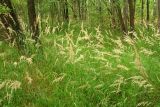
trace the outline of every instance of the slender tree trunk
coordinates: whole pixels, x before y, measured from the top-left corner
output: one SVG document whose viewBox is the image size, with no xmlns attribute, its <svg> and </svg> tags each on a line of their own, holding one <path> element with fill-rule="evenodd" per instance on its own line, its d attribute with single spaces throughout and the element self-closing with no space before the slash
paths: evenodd
<svg viewBox="0 0 160 107">
<path fill-rule="evenodd" d="M 154 0 L 153 13 L 152 19 L 154 23 L 155 17 L 157 17 L 158 7 L 158 0 Z"/>
<path fill-rule="evenodd" d="M 158 29 L 160 33 L 160 0 L 158 0 Z"/>
<path fill-rule="evenodd" d="M 128 15 L 129 17 L 128 12 L 129 8 L 128 10 L 128 4 L 127 0 L 123 0 L 124 5 L 123 12 L 124 21 L 126 30 L 127 30 L 128 26 Z"/>
<path fill-rule="evenodd" d="M 40 42 L 39 39 L 39 26 L 36 13 L 35 4 L 35 0 L 27 0 L 28 10 L 29 23 L 32 37 L 33 40 L 34 38 L 35 42 L 36 43 Z"/>
<path fill-rule="evenodd" d="M 50 6 L 50 13 L 51 21 L 51 25 L 54 25 L 56 17 L 57 17 L 58 12 L 56 11 L 58 11 L 57 7 L 56 2 L 52 2 Z"/>
<path fill-rule="evenodd" d="M 126 33 L 128 31 L 126 29 L 124 20 L 122 14 L 120 4 L 118 0 L 116 4 L 117 13 L 120 23 L 120 24 L 122 31 Z"/>
<path fill-rule="evenodd" d="M 129 7 L 130 19 L 130 30 L 133 31 L 134 31 L 135 27 L 135 0 L 128 0 Z"/>
<path fill-rule="evenodd" d="M 19 50 L 20 48 L 20 50 L 25 48 L 24 38 L 25 38 L 24 34 L 22 33 L 22 29 L 19 22 L 16 12 L 15 12 L 11 2 L 10 0 L 0 0 L 0 5 L 6 6 L 6 7 L 10 9 L 10 12 L 7 14 L 0 14 L 0 19 L 5 28 L 8 32 L 9 35 L 11 35 L 11 40 L 9 41 L 13 42 L 15 40 L 18 47 Z M 10 32 L 9 28 L 10 30 L 10 28 L 14 31 Z"/>
<path fill-rule="evenodd" d="M 143 24 L 144 16 L 144 0 L 142 0 L 141 3 L 141 24 Z"/>
<path fill-rule="evenodd" d="M 82 1 L 81 6 L 81 16 L 82 14 L 81 18 L 82 20 L 86 20 L 87 7 L 86 0 L 82 0 L 81 3 Z"/>
<path fill-rule="evenodd" d="M 69 13 L 68 6 L 68 2 L 69 1 L 65 0 L 63 6 L 63 18 L 65 22 L 69 22 Z"/>
<path fill-rule="evenodd" d="M 79 15 L 79 19 L 80 21 L 82 16 L 81 11 L 81 1 L 79 0 L 77 0 L 78 4 L 78 11 Z"/>
<path fill-rule="evenodd" d="M 148 28 L 149 26 L 150 15 L 149 10 L 150 6 L 150 2 L 151 1 L 147 0 L 147 19 L 146 17 L 147 23 Z"/>
<path fill-rule="evenodd" d="M 77 19 L 78 15 L 78 1 L 77 0 L 73 0 L 72 2 L 73 6 L 73 18 L 76 19 Z"/>
<path fill-rule="evenodd" d="M 111 13 L 110 11 L 111 15 L 111 20 L 112 24 L 111 24 L 114 29 L 116 26 L 116 14 L 115 16 L 116 13 L 115 8 L 115 4 L 113 0 L 110 2 L 111 8 Z"/>
<path fill-rule="evenodd" d="M 59 2 L 58 0 L 57 7 L 57 13 L 58 11 L 57 16 L 58 23 L 59 25 L 62 21 L 62 10 L 63 12 L 62 7 L 63 7 L 62 2 L 63 4 L 62 0 L 60 0 Z"/>
<path fill-rule="evenodd" d="M 102 8 L 102 1 L 100 0 L 98 2 L 98 11 L 99 17 L 98 15 L 100 26 L 100 28 L 103 29 L 103 21 Z"/>
</svg>

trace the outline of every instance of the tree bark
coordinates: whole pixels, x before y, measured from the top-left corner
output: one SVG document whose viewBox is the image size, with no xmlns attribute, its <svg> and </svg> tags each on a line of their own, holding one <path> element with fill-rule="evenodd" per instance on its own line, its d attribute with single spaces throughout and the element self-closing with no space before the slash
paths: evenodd
<svg viewBox="0 0 160 107">
<path fill-rule="evenodd" d="M 158 29 L 160 33 L 160 0 L 158 0 Z"/>
<path fill-rule="evenodd" d="M 143 24 L 144 16 L 144 0 L 142 0 L 141 3 L 141 24 Z"/>
<path fill-rule="evenodd" d="M 147 23 L 148 28 L 149 26 L 150 15 L 149 10 L 150 6 L 150 2 L 151 1 L 147 0 L 147 19 L 146 17 Z"/>
<path fill-rule="evenodd" d="M 82 1 L 81 6 L 81 16 L 82 14 L 81 18 L 82 20 L 86 20 L 87 8 L 86 0 L 82 0 L 81 3 Z"/>
<path fill-rule="evenodd" d="M 120 24 L 122 31 L 126 33 L 127 32 L 124 21 L 122 14 L 121 9 L 119 2 L 119 0 L 116 4 L 117 13 L 120 23 Z"/>
<path fill-rule="evenodd" d="M 0 14 L 0 18 L 3 25 L 7 31 L 8 33 L 11 37 L 10 42 L 14 42 L 15 39 L 18 49 L 23 50 L 25 47 L 24 39 L 25 37 L 23 33 L 22 34 L 22 29 L 20 23 L 18 19 L 18 17 L 15 11 L 14 10 L 14 9 L 10 0 L 0 0 L 0 4 L 9 8 L 10 10 L 11 11 L 7 14 Z M 10 32 L 9 28 L 10 30 L 10 28 L 14 31 Z"/>
<path fill-rule="evenodd" d="M 124 6 L 123 11 L 123 15 L 126 31 L 128 27 L 128 15 L 129 17 L 128 12 L 129 8 L 128 10 L 128 4 L 127 0 L 123 0 Z"/>
<path fill-rule="evenodd" d="M 154 1 L 153 14 L 152 19 L 155 20 L 155 17 L 157 17 L 158 7 L 158 0 L 154 0 Z M 153 22 L 154 22 L 155 21 L 153 21 Z"/>
<path fill-rule="evenodd" d="M 82 16 L 81 11 L 81 1 L 79 0 L 77 0 L 78 4 L 78 9 L 79 19 L 80 21 Z"/>
<path fill-rule="evenodd" d="M 98 4 L 98 11 L 99 17 L 98 15 L 99 20 L 99 24 L 101 29 L 103 29 L 103 19 L 102 6 L 102 2 L 103 1 L 99 0 L 97 4 Z"/>
<path fill-rule="evenodd" d="M 135 0 L 128 0 L 129 7 L 130 19 L 130 30 L 133 31 L 135 30 Z"/>
<path fill-rule="evenodd" d="M 114 28 L 116 27 L 116 18 L 115 20 L 116 16 L 115 4 L 113 0 L 111 0 L 110 4 L 111 6 L 111 10 L 110 8 L 111 12 L 110 10 L 111 16 L 111 23 L 112 21 L 111 25 L 113 29 Z"/>
<path fill-rule="evenodd" d="M 73 18 L 76 19 L 77 19 L 78 15 L 78 1 L 77 0 L 73 0 L 72 2 L 73 8 Z"/>
<path fill-rule="evenodd" d="M 69 14 L 68 5 L 68 1 L 66 0 L 64 0 L 63 7 L 63 18 L 65 22 L 69 22 Z"/>
<path fill-rule="evenodd" d="M 34 39 L 36 44 L 37 43 L 39 42 L 39 26 L 36 13 L 35 4 L 35 0 L 27 0 L 28 10 L 29 24 L 32 37 L 33 41 Z"/>
</svg>

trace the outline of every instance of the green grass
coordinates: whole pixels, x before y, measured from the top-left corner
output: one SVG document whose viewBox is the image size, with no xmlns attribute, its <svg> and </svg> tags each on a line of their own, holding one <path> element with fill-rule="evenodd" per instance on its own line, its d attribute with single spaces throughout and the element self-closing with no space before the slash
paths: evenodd
<svg viewBox="0 0 160 107">
<path fill-rule="evenodd" d="M 137 38 L 132 39 L 128 37 L 121 38 L 119 31 L 108 33 L 111 31 L 106 31 L 106 33 L 101 33 L 97 28 L 97 31 L 92 29 L 90 30 L 76 28 L 72 27 L 67 33 L 64 32 L 60 33 L 52 32 L 46 33 L 46 31 L 42 32 L 43 36 L 41 38 L 43 46 L 43 55 L 40 51 L 36 51 L 30 44 L 30 40 L 27 41 L 30 51 L 30 55 L 24 56 L 20 55 L 16 49 L 3 42 L 0 43 L 0 106 L 5 107 L 92 107 L 96 106 L 101 107 L 160 107 L 160 54 L 160 37 L 154 31 L 150 31 L 150 33 L 143 33 L 147 31 L 137 31 Z M 147 73 L 148 77 L 145 76 L 142 72 Z M 134 60 L 138 58 L 137 62 Z M 137 49 L 138 53 L 135 53 Z M 136 50 L 133 48 L 136 47 Z"/>
</svg>

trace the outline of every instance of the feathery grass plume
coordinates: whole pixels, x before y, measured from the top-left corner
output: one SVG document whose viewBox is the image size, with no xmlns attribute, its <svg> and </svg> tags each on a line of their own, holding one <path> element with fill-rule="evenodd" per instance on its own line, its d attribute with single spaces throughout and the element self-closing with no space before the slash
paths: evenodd
<svg viewBox="0 0 160 107">
<path fill-rule="evenodd" d="M 52 81 L 50 82 L 53 84 L 59 82 L 61 82 L 66 76 L 66 74 L 62 73 L 64 74 L 60 74 L 60 76 L 56 78 Z"/>
<path fill-rule="evenodd" d="M 28 84 L 32 84 L 33 79 L 31 77 L 27 71 L 25 74 L 25 80 L 26 80 Z"/>
<path fill-rule="evenodd" d="M 0 83 L 0 90 L 5 87 L 6 81 L 2 81 L 4 82 Z"/>
<path fill-rule="evenodd" d="M 109 86 L 115 88 L 116 90 L 111 91 L 114 93 L 119 93 L 121 90 L 121 86 L 124 84 L 126 84 L 126 80 L 123 76 L 119 75 L 121 76 L 113 82 L 113 83 Z"/>
<path fill-rule="evenodd" d="M 140 57 L 137 49 L 135 45 L 133 45 L 134 50 L 135 54 L 135 65 L 137 69 L 138 69 L 140 73 L 144 78 L 148 80 L 148 75 L 145 70 L 144 66 L 142 65 Z"/>
<path fill-rule="evenodd" d="M 155 53 L 157 52 L 150 50 L 143 47 L 141 47 L 140 51 L 141 49 L 140 53 L 142 53 L 148 56 L 150 56 L 154 54 Z"/>
<path fill-rule="evenodd" d="M 3 104 L 3 101 L 7 101 L 9 105 L 10 102 L 11 104 L 11 101 L 14 95 L 13 96 L 14 92 L 15 92 L 19 89 L 21 88 L 21 82 L 16 80 L 6 80 L 1 83 L 0 84 L 0 89 L 1 91 L 6 90 L 4 91 L 5 93 L 1 95 L 3 96 L 0 96 L 1 101 Z M 2 105 L 0 102 L 0 107 Z"/>
<path fill-rule="evenodd" d="M 118 63 L 117 68 L 127 71 L 129 71 L 129 68 L 124 65 L 119 64 Z"/>
<path fill-rule="evenodd" d="M 152 103 L 148 101 L 144 101 L 139 103 L 135 106 L 138 107 L 149 107 L 153 104 Z"/>
</svg>

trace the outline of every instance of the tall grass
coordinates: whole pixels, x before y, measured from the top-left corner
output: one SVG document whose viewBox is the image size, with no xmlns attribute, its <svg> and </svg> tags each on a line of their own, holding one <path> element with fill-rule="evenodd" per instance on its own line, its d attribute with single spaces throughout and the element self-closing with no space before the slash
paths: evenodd
<svg viewBox="0 0 160 107">
<path fill-rule="evenodd" d="M 99 27 L 98 27 L 91 31 L 86 28 L 82 24 L 80 28 L 69 26 L 67 31 L 62 33 L 57 33 L 58 26 L 53 28 L 46 27 L 45 29 L 41 31 L 41 37 L 43 48 L 43 55 L 39 51 L 35 52 L 31 44 L 33 42 L 28 38 L 26 42 L 31 55 L 22 56 L 12 47 L 0 41 L 0 106 L 9 107 L 75 107 L 92 107 L 96 106 L 101 107 L 160 107 L 160 56 L 160 36 L 152 27 L 149 32 L 140 30 L 134 33 L 135 38 L 131 38 L 127 35 L 122 37 L 119 33 L 108 30 L 104 33 L 101 32 Z"/>
</svg>

